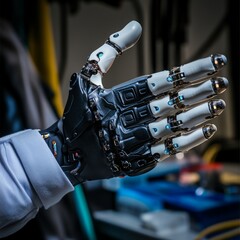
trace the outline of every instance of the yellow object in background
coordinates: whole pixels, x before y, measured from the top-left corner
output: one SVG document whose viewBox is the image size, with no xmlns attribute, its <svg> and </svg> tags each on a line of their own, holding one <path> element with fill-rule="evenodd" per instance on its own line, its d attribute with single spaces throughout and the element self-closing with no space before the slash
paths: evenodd
<svg viewBox="0 0 240 240">
<path fill-rule="evenodd" d="M 63 111 L 62 97 L 59 78 L 58 73 L 56 57 L 55 50 L 54 39 L 52 29 L 52 25 L 49 4 L 46 0 L 35 0 L 35 7 L 33 17 L 29 34 L 29 51 L 40 75 L 45 84 L 50 88 L 53 93 L 52 100 L 52 104 L 59 118 L 62 115 Z"/>
<path fill-rule="evenodd" d="M 59 117 L 61 117 L 63 113 L 63 108 L 62 97 L 56 59 L 54 42 L 49 4 L 46 0 L 36 0 L 32 23 L 29 34 L 29 41 L 28 39 L 29 47 L 29 51 L 32 58 L 42 79 L 46 85 L 50 88 L 54 95 L 52 99 L 52 103 Z M 89 211 L 84 193 L 82 191 L 82 186 L 78 185 L 73 193 L 74 195 L 78 218 L 79 216 L 80 223 L 83 227 L 84 233 L 87 237 L 87 239 L 92 240 L 96 239 L 94 227 L 92 221 L 91 215 Z"/>
<path fill-rule="evenodd" d="M 204 154 L 203 153 L 203 158 L 206 163 L 208 163 L 215 162 L 216 158 L 217 155 L 221 148 L 221 145 L 217 143 L 215 144 L 214 144 L 206 150 Z"/>
</svg>

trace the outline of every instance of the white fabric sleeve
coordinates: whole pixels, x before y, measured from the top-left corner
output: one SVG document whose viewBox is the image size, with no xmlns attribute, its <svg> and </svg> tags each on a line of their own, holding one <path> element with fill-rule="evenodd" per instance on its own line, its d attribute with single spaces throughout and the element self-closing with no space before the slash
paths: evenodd
<svg viewBox="0 0 240 240">
<path fill-rule="evenodd" d="M 74 187 L 65 175 L 61 168 L 58 164 L 47 145 L 37 130 L 26 130 L 0 138 L 0 222 L 0 238 L 7 236 L 17 231 L 25 225 L 30 220 L 35 217 L 40 207 L 48 208 L 61 200 L 62 197 L 74 189 Z"/>
</svg>

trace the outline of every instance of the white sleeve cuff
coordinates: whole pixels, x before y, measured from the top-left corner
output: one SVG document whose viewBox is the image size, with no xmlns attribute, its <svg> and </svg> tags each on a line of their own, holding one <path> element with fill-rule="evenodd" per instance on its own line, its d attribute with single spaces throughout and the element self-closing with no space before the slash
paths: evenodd
<svg viewBox="0 0 240 240">
<path fill-rule="evenodd" d="M 36 192 L 44 207 L 44 208 L 48 208 L 53 205 L 60 201 L 63 196 L 70 192 L 74 190 L 73 186 L 66 176 L 57 162 L 49 148 L 40 134 L 38 130 L 26 130 L 18 134 L 13 137 L 11 141 L 16 152 L 19 157 L 22 164 L 27 174 L 32 185 Z"/>
</svg>

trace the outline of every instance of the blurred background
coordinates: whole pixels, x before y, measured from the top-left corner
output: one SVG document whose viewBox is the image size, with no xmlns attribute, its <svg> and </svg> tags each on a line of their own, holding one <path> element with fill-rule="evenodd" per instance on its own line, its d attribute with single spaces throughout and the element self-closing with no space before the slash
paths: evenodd
<svg viewBox="0 0 240 240">
<path fill-rule="evenodd" d="M 74 192 L 68 195 L 58 204 L 50 209 L 40 211 L 37 218 L 28 223 L 21 231 L 5 239 L 17 239 L 21 237 L 32 239 L 88 239 L 92 240 L 123 239 L 185 239 L 239 239 L 240 203 L 239 107 L 240 55 L 239 40 L 240 24 L 240 10 L 239 1 L 231 0 L 109 0 L 9 0 L 0 2 L 0 78 L 1 82 L 0 93 L 0 136 L 28 128 L 45 128 L 49 126 L 61 116 L 68 94 L 69 80 L 73 72 L 79 72 L 90 54 L 104 43 L 111 34 L 123 28 L 129 22 L 136 19 L 143 27 L 142 36 L 136 45 L 117 59 L 104 79 L 103 85 L 108 88 L 141 75 L 168 69 L 216 53 L 225 54 L 228 59 L 228 64 L 219 74 L 229 79 L 228 89 L 219 97 L 225 100 L 227 106 L 221 117 L 211 120 L 219 129 L 210 141 L 184 154 L 180 154 L 165 161 L 149 173 L 134 178 L 114 179 L 88 182 L 76 187 Z"/>
</svg>

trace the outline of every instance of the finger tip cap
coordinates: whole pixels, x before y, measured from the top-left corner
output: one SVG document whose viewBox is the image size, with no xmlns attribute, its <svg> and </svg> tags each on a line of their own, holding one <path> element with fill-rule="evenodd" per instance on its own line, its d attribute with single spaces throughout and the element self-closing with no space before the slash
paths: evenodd
<svg viewBox="0 0 240 240">
<path fill-rule="evenodd" d="M 212 61 L 214 65 L 214 66 L 217 70 L 220 69 L 227 64 L 227 57 L 225 55 L 221 54 L 215 54 L 213 55 L 212 56 Z"/>
<path fill-rule="evenodd" d="M 211 137 L 216 133 L 217 129 L 216 125 L 212 124 L 207 124 L 202 128 L 204 136 L 206 139 L 212 138 Z"/>
<path fill-rule="evenodd" d="M 221 77 L 221 82 L 220 80 L 221 85 L 219 85 L 223 87 L 221 88 L 226 88 L 224 89 L 228 88 L 229 84 L 229 82 L 227 78 L 223 77 Z"/>
<path fill-rule="evenodd" d="M 142 27 L 140 23 L 135 20 L 131 20 L 133 21 L 129 22 L 129 25 L 132 30 L 134 30 L 140 34 L 142 31 Z"/>
<path fill-rule="evenodd" d="M 227 78 L 223 77 L 218 77 L 214 79 L 213 78 L 212 84 L 213 82 L 213 88 L 216 94 L 220 94 L 224 92 L 228 87 L 229 86 L 229 82 Z"/>
<path fill-rule="evenodd" d="M 142 30 L 141 24 L 138 22 L 134 20 L 133 20 L 127 24 L 124 28 L 116 33 L 112 34 L 109 38 L 112 43 L 117 44 L 121 50 L 123 52 L 135 45 L 141 36 Z"/>
</svg>

